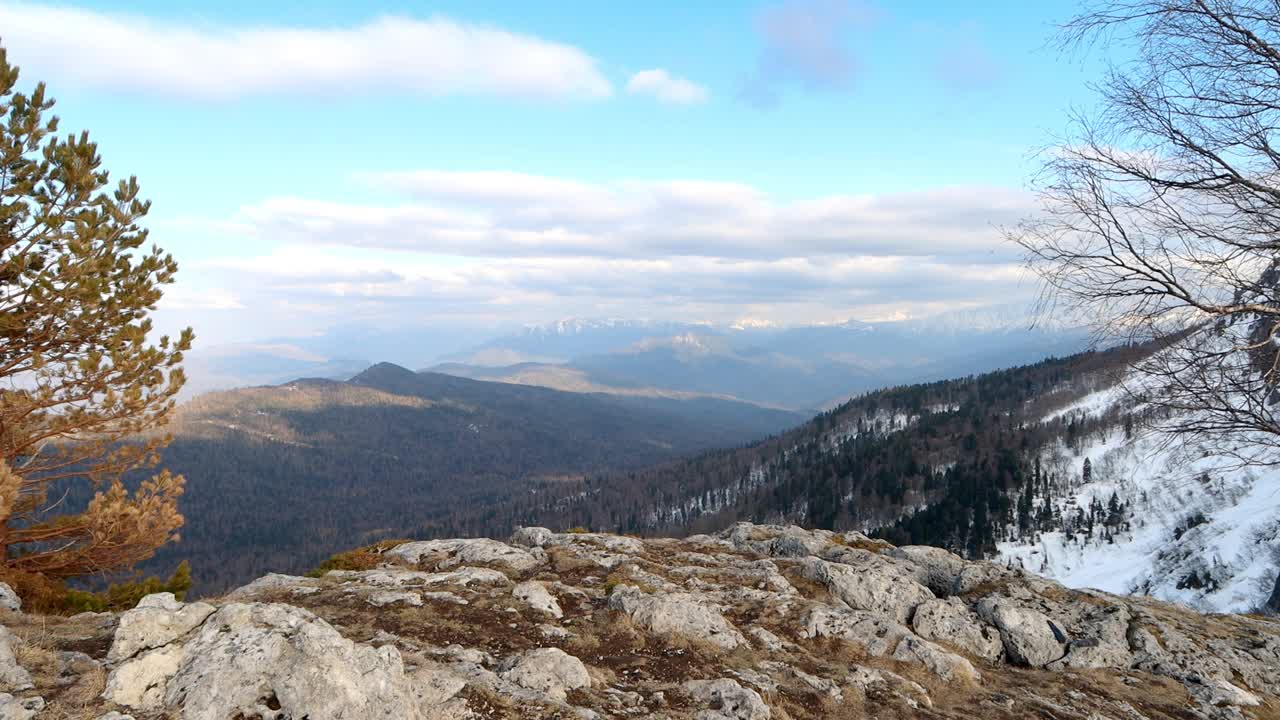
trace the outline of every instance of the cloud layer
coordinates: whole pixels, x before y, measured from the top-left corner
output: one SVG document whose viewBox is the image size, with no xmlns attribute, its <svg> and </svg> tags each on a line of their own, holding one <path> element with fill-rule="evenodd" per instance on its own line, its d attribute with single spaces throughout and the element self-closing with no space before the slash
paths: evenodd
<svg viewBox="0 0 1280 720">
<path fill-rule="evenodd" d="M 544 98 L 609 96 L 614 89 L 589 54 L 575 47 L 481 25 L 465 24 L 442 18 L 425 20 L 388 16 L 351 28 L 251 27 L 208 27 L 154 21 L 143 17 L 102 13 L 76 8 L 7 3 L 0 6 L 0 33 L 13 56 L 45 75 L 104 89 L 207 99 L 225 99 L 264 94 L 334 94 L 354 91 L 395 90 L 431 95 L 462 93 Z"/>
<path fill-rule="evenodd" d="M 250 308 L 259 323 L 275 315 L 300 330 L 333 318 L 386 324 L 423 317 L 461 324 L 544 321 L 570 315 L 725 321 L 748 315 L 784 323 L 913 316 L 1010 301 L 1029 293 L 1013 250 L 1001 240 L 995 225 L 1013 222 L 1031 210 L 1031 199 L 1021 193 L 988 187 L 958 187 L 908 193 L 828 196 L 784 202 L 750 185 L 699 180 L 588 182 L 515 173 L 423 171 L 363 174 L 360 178 L 398 202 L 368 205 L 292 197 L 270 197 L 217 224 L 255 237 L 263 251 L 255 256 L 206 260 L 183 267 L 220 294 L 219 308 Z"/>
<path fill-rule="evenodd" d="M 363 175 L 364 180 L 389 193 L 410 197 L 412 202 L 382 205 L 358 205 L 279 196 L 244 208 L 238 220 L 263 238 L 293 243 L 485 257 L 567 257 L 632 258 L 688 257 L 759 259 L 871 256 L 968 258 L 984 262 L 1007 259 L 1010 249 L 993 242 L 993 224 L 1013 224 L 1032 207 L 1024 194 L 998 188 L 961 187 L 882 195 L 832 195 L 785 203 L 754 187 L 738 183 L 689 180 L 598 183 L 505 172 L 451 172 L 426 170 Z"/>
</svg>

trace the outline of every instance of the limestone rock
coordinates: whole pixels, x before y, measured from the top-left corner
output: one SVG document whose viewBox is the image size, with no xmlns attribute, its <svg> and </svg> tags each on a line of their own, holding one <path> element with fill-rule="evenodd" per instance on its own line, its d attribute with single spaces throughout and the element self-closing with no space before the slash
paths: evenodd
<svg viewBox="0 0 1280 720">
<path fill-rule="evenodd" d="M 544 583 L 533 581 L 527 581 L 517 584 L 512 591 L 513 597 L 528 605 L 532 608 L 540 611 L 557 619 L 563 617 L 563 611 L 555 597 L 548 591 Z"/>
<path fill-rule="evenodd" d="M 1012 662 L 1033 667 L 1042 667 L 1064 656 L 1064 644 L 1045 615 L 1033 609 L 1022 607 L 1006 599 L 989 597 L 979 602 L 977 611 L 982 618 L 999 629 L 1004 648 Z"/>
<path fill-rule="evenodd" d="M 45 706 L 45 701 L 40 697 L 19 698 L 7 693 L 0 693 L 0 720 L 29 720 L 38 716 Z"/>
<path fill-rule="evenodd" d="M 939 596 L 947 596 L 956 592 L 956 581 L 968 563 L 962 558 L 944 549 L 927 546 L 903 546 L 886 551 L 886 555 L 906 562 L 916 580 Z"/>
<path fill-rule="evenodd" d="M 252 599 L 264 593 L 274 591 L 281 591 L 304 594 L 318 590 L 319 581 L 313 578 L 274 573 L 269 573 L 257 579 L 228 593 L 225 599 L 240 601 Z"/>
<path fill-rule="evenodd" d="M 731 649 L 747 644 L 746 638 L 715 608 L 704 602 L 696 595 L 685 593 L 673 593 L 654 595 L 647 595 L 632 586 L 618 585 L 608 600 L 610 608 L 624 612 L 640 627 L 652 633 L 659 634 L 669 633 Z"/>
<path fill-rule="evenodd" d="M 1003 652 L 1003 645 L 998 631 L 982 623 L 976 614 L 957 598 L 927 601 L 917 606 L 912 621 L 912 627 L 919 636 L 926 639 L 945 643 L 989 662 L 998 662 Z"/>
<path fill-rule="evenodd" d="M 166 645 L 184 636 L 202 623 L 216 609 L 211 605 L 199 602 L 185 605 L 177 601 L 171 592 L 145 596 L 135 608 L 124 613 L 121 618 L 106 660 L 110 663 L 117 663 L 137 655 L 141 651 Z"/>
<path fill-rule="evenodd" d="M 896 660 L 918 663 L 934 674 L 946 681 L 958 681 L 976 684 L 980 679 L 980 675 L 970 662 L 961 656 L 946 650 L 933 643 L 913 635 L 907 635 L 899 642 L 892 656 Z"/>
<path fill-rule="evenodd" d="M 577 658 L 557 648 L 538 648 L 524 653 L 506 662 L 499 669 L 500 676 L 522 687 L 535 691 L 553 700 L 564 701 L 569 690 L 588 687 L 591 683 L 590 676 L 584 664 Z"/>
<path fill-rule="evenodd" d="M 722 678 L 714 680 L 699 680 L 686 682 L 683 687 L 688 694 L 707 708 L 698 712 L 696 716 L 697 720 L 769 720 L 772 713 L 759 694 L 731 679 Z"/>
<path fill-rule="evenodd" d="M 130 659 L 116 668 L 109 674 L 103 696 L 107 700 L 126 707 L 149 710 L 158 709 L 163 702 L 166 683 L 173 677 L 185 657 L 185 652 L 181 645 L 171 645 L 143 653 Z"/>
<path fill-rule="evenodd" d="M 14 647 L 20 640 L 7 628 L 0 626 L 0 690 L 15 692 L 29 689 L 33 687 L 30 675 L 18 662 L 15 653 Z"/>
<path fill-rule="evenodd" d="M 830 593 L 855 610 L 865 610 L 885 615 L 900 623 L 906 622 L 917 605 L 936 596 L 902 569 L 867 551 L 853 550 L 846 555 L 847 562 L 833 562 L 813 557 L 804 560 L 803 571 L 805 577 L 824 584 Z"/>
<path fill-rule="evenodd" d="M 21 600 L 8 583 L 0 582 L 0 609 L 8 610 L 17 612 L 21 610 L 22 604 Z"/>
<path fill-rule="evenodd" d="M 401 603 L 412 606 L 421 606 L 423 603 L 423 598 L 419 593 L 408 591 L 398 591 L 384 590 L 371 593 L 366 597 L 366 601 L 370 604 L 376 607 L 383 607 L 389 605 Z"/>
<path fill-rule="evenodd" d="M 117 667 L 109 677 L 106 697 L 120 705 L 148 709 L 166 708 L 180 711 L 182 720 L 221 720 L 238 715 L 263 717 L 269 709 L 278 710 L 280 717 L 347 718 L 422 718 L 419 695 L 405 675 L 400 652 L 390 645 L 376 649 L 346 640 L 327 623 L 304 610 L 287 605 L 255 603 L 231 603 L 212 613 L 189 640 L 147 652 Z"/>
<path fill-rule="evenodd" d="M 401 559 L 412 564 L 417 564 L 423 556 L 435 553 L 445 553 L 451 556 L 446 566 L 465 564 L 492 564 L 504 566 L 519 571 L 528 570 L 540 564 L 541 560 L 527 550 L 486 538 L 475 539 L 437 540 L 404 543 L 386 551 L 385 556 Z"/>
<path fill-rule="evenodd" d="M 550 530 L 543 527 L 520 527 L 512 535 L 510 542 L 515 545 L 520 545 L 526 547 L 544 547 L 552 538 L 555 534 Z"/>
<path fill-rule="evenodd" d="M 861 645 L 869 655 L 876 656 L 888 655 L 894 651 L 901 640 L 911 634 L 907 628 L 890 619 L 872 613 L 828 606 L 816 606 L 809 610 L 801 620 L 802 626 L 800 634 L 804 638 L 835 637 Z"/>
</svg>

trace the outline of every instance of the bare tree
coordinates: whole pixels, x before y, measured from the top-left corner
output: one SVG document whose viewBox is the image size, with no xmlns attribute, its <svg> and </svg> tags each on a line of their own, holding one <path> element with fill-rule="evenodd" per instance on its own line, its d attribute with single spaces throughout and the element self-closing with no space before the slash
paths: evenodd
<svg viewBox="0 0 1280 720">
<path fill-rule="evenodd" d="M 1268 462 L 1261 449 L 1280 449 L 1280 424 L 1275 405 L 1280 372 L 1280 135 L 1280 3 L 1275 0 L 1113 0 L 1102 2 L 1064 27 L 1062 39 L 1067 50 L 1105 49 L 1110 60 L 1105 76 L 1095 87 L 1100 99 L 1096 110 L 1075 114 L 1067 139 L 1047 152 L 1037 185 L 1044 211 L 1009 232 L 1043 282 L 1041 313 L 1081 312 L 1096 327 L 1098 338 L 1140 341 L 1163 338 L 1163 349 L 1139 363 L 1136 390 L 1154 409 L 1155 424 L 1179 437 L 1193 436 L 1248 462 Z"/>
</svg>

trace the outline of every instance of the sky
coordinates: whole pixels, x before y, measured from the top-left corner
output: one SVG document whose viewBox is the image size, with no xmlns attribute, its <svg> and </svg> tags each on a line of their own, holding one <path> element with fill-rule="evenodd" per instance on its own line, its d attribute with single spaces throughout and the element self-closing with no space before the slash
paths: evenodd
<svg viewBox="0 0 1280 720">
<path fill-rule="evenodd" d="M 1063 55 L 1053 45 L 1055 27 L 1080 10 L 1075 2 L 791 0 L 768 2 L 296 2 L 35 4 L 0 1 L 0 40 L 22 72 L 19 89 L 47 81 L 64 131 L 89 129 L 114 176 L 136 175 L 152 202 L 151 239 L 176 257 L 182 269 L 156 315 L 162 330 L 192 325 L 204 346 L 318 334 L 351 324 L 407 332 L 420 328 L 499 328 L 576 316 L 729 322 L 746 319 L 784 324 L 923 317 L 951 310 L 1026 302 L 1036 290 L 1001 231 L 1036 209 L 1029 185 L 1040 152 L 1066 130 L 1068 110 L 1089 106 L 1101 58 Z"/>
</svg>

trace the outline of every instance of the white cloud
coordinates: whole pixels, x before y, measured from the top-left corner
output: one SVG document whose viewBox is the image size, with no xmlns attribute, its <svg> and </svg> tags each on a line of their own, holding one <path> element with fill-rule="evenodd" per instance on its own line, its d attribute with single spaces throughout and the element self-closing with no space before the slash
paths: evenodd
<svg viewBox="0 0 1280 720">
<path fill-rule="evenodd" d="M 671 104 L 694 104 L 704 102 L 708 94 L 705 88 L 682 77 L 672 75 L 663 69 L 652 69 L 634 73 L 627 84 L 627 92 L 631 94 L 640 94 L 651 95 L 661 102 Z"/>
<path fill-rule="evenodd" d="M 280 197 L 245 207 L 235 221 L 263 239 L 302 244 L 410 251 L 476 257 L 534 257 L 567 256 L 614 258 L 691 257 L 777 259 L 786 257 L 861 256 L 967 257 L 988 262 L 1008 259 L 1014 249 L 1002 241 L 994 226 L 1014 223 L 1033 209 L 1033 199 L 1025 193 L 992 187 L 951 187 L 927 191 L 881 194 L 844 194 L 784 202 L 755 187 L 738 183 L 684 180 L 595 183 L 514 173 L 419 171 L 363 175 L 377 187 L 408 195 L 413 203 L 365 205 Z"/>
<path fill-rule="evenodd" d="M 610 96 L 612 88 L 592 57 L 579 48 L 487 26 L 467 24 L 439 17 L 426 20 L 395 16 L 381 17 L 357 26 L 335 28 L 210 26 L 157 21 L 138 16 L 103 13 L 85 9 L 18 3 L 0 4 L 0 33 L 13 58 L 40 77 L 54 77 L 106 89 L 213 99 L 223 99 L 270 93 L 332 94 L 378 90 L 406 91 L 429 95 L 486 94 L 540 98 Z"/>
<path fill-rule="evenodd" d="M 183 319 L 204 328 L 223 322 L 232 338 L 245 323 L 292 333 L 329 326 L 335 318 L 389 328 L 421 317 L 456 326 L 483 327 L 580 315 L 735 321 L 744 316 L 785 323 L 932 315 L 944 310 L 1029 300 L 1036 286 L 1025 278 L 1015 249 L 1002 239 L 996 227 L 1017 221 L 1035 207 L 1029 194 L 998 187 L 948 187 L 916 192 L 829 195 L 785 200 L 750 184 L 689 179 L 597 182 L 505 172 L 458 172 L 422 170 L 361 176 L 389 200 L 371 205 L 294 197 L 270 198 L 252 205 L 217 226 L 251 232 L 253 254 L 185 261 L 182 272 L 205 286 L 224 288 L 244 309 Z"/>
</svg>

